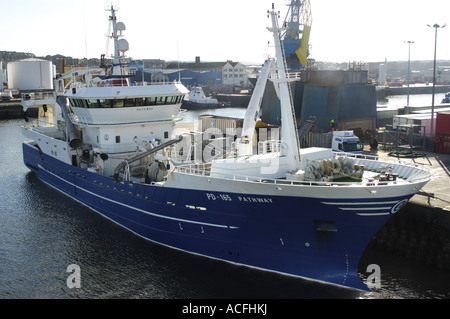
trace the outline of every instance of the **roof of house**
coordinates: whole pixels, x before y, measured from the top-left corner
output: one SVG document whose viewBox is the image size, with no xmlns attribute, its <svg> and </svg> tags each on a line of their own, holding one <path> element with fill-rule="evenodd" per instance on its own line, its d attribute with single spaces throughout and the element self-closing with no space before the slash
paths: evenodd
<svg viewBox="0 0 450 319">
<path fill-rule="evenodd" d="M 189 69 L 193 70 L 198 69 L 220 69 L 227 63 L 221 62 L 179 62 L 170 62 L 166 67 L 166 69 Z"/>
</svg>

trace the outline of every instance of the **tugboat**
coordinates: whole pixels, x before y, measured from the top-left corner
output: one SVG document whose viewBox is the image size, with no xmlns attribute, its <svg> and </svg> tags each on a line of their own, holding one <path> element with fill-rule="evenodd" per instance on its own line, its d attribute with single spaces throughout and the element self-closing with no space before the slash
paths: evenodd
<svg viewBox="0 0 450 319">
<path fill-rule="evenodd" d="M 119 41 L 115 10 L 111 8 L 111 20 L 116 48 L 113 64 L 104 69 L 102 78 L 83 85 L 76 83 L 64 94 L 56 97 L 54 104 L 47 101 L 58 121 L 42 121 L 23 127 L 23 132 L 30 140 L 23 143 L 24 164 L 45 182 L 137 235 L 154 242 L 182 251 L 241 265 L 361 290 L 369 290 L 357 273 L 359 259 L 373 237 L 433 176 L 433 172 L 423 166 L 378 158 L 335 153 L 331 149 L 315 148 L 300 149 L 289 83 L 299 79 L 298 74 L 288 74 L 280 39 L 283 28 L 278 25 L 278 13 L 272 8 L 269 14 L 273 26 L 268 29 L 274 36 L 276 56 L 266 61 L 247 109 L 241 134 L 233 134 L 233 149 L 220 158 L 214 152 L 214 141 L 198 139 L 189 132 L 182 134 L 174 130 L 182 100 L 189 91 L 179 83 L 134 87 L 126 85 L 127 67 Z M 269 80 L 274 83 L 280 100 L 282 121 L 281 130 L 275 131 L 255 150 L 254 131 L 265 86 Z M 211 153 L 204 152 L 201 145 L 209 142 Z"/>
<path fill-rule="evenodd" d="M 192 88 L 188 96 L 183 101 L 182 108 L 188 110 L 212 109 L 215 108 L 223 107 L 226 105 L 220 102 L 216 99 L 211 97 L 207 97 L 204 92 L 202 88 L 198 86 Z"/>
</svg>

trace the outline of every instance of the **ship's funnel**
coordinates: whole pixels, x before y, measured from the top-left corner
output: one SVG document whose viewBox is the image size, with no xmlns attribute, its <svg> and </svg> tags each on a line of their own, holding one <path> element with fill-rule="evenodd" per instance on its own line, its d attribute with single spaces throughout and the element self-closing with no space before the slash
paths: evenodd
<svg viewBox="0 0 450 319">
<path fill-rule="evenodd" d="M 79 138 L 74 125 L 71 120 L 69 116 L 69 112 L 67 106 L 67 97 L 63 96 L 59 96 L 57 99 L 57 102 L 60 106 L 64 116 L 66 123 L 69 139 L 69 146 L 74 149 L 79 148 L 82 144 L 82 142 L 80 138 Z"/>
</svg>

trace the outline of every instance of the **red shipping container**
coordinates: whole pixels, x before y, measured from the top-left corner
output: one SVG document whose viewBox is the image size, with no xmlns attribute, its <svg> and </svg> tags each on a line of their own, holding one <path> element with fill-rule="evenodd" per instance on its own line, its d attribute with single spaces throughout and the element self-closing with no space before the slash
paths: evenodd
<svg viewBox="0 0 450 319">
<path fill-rule="evenodd" d="M 450 134 L 450 112 L 438 112 L 436 118 L 436 128 L 435 132 L 437 133 L 446 134 Z"/>
<path fill-rule="evenodd" d="M 446 154 L 450 154 L 450 134 L 441 133 L 437 133 L 435 139 L 435 151 L 438 153 Z"/>
</svg>

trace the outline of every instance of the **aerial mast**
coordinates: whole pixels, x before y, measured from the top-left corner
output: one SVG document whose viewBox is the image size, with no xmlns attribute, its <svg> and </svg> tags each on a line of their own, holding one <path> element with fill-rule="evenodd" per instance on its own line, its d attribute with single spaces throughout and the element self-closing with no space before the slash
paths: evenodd
<svg viewBox="0 0 450 319">
<path fill-rule="evenodd" d="M 112 55 L 113 61 L 113 71 L 112 75 L 116 75 L 121 76 L 127 75 L 127 72 L 124 67 L 126 66 L 122 61 L 125 57 L 125 52 L 129 50 L 129 46 L 128 41 L 122 38 L 123 36 L 122 32 L 126 30 L 125 24 L 122 22 L 117 22 L 116 11 L 118 10 L 112 5 L 105 10 L 110 12 L 109 20 L 112 27 L 112 31 L 111 35 L 107 35 L 114 43 L 114 54 Z"/>
<path fill-rule="evenodd" d="M 290 169 L 297 169 L 300 163 L 300 147 L 296 125 L 295 111 L 294 109 L 290 87 L 290 82 L 297 81 L 297 77 L 287 73 L 287 66 L 285 62 L 281 40 L 281 32 L 286 31 L 286 27 L 279 27 L 278 20 L 279 13 L 275 11 L 272 4 L 272 11 L 268 12 L 272 21 L 272 27 L 268 28 L 269 31 L 273 33 L 276 53 L 276 65 L 275 63 L 276 74 L 272 74 L 270 79 L 274 84 L 279 95 L 281 111 L 281 119 L 282 123 L 281 128 L 282 156 L 286 157 Z"/>
</svg>

